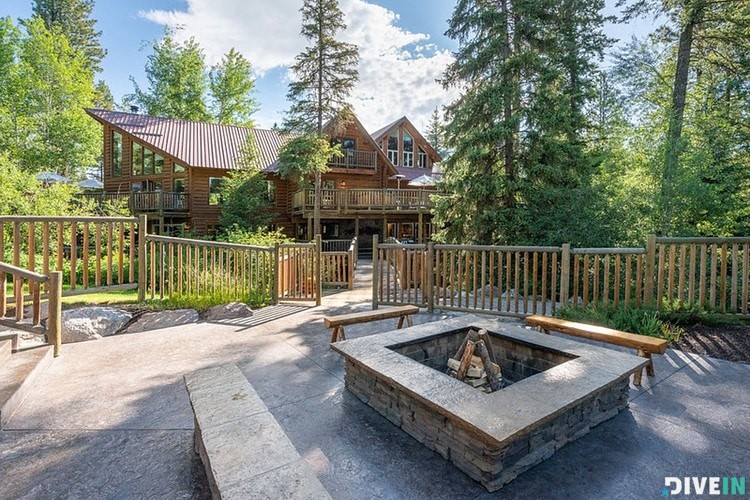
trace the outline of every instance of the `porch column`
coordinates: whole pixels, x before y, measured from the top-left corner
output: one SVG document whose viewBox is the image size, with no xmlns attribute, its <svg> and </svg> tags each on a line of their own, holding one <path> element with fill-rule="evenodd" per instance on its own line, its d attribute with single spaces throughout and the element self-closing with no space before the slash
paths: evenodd
<svg viewBox="0 0 750 500">
<path fill-rule="evenodd" d="M 384 216 L 383 221 L 383 242 L 385 242 L 387 240 L 388 236 L 388 223 L 387 216 Z"/>
<path fill-rule="evenodd" d="M 307 239 L 308 241 L 312 241 L 313 223 L 313 218 L 309 216 L 308 215 L 307 226 Z"/>
<path fill-rule="evenodd" d="M 421 210 L 420 210 L 418 214 L 418 243 L 421 243 L 420 244 L 424 242 L 423 219 L 423 214 Z"/>
<path fill-rule="evenodd" d="M 357 215 L 355 218 L 355 231 L 354 236 L 357 237 L 359 236 L 359 218 Z"/>
</svg>

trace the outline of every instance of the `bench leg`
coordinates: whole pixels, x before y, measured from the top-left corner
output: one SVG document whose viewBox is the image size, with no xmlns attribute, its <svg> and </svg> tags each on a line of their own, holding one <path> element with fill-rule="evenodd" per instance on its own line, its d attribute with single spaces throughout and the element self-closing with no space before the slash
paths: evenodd
<svg viewBox="0 0 750 500">
<path fill-rule="evenodd" d="M 636 386 L 640 386 L 642 381 L 642 377 L 643 371 L 644 370 L 640 369 L 638 371 L 634 373 L 634 377 L 633 384 Z"/>
<path fill-rule="evenodd" d="M 412 317 L 413 316 L 409 315 L 406 318 L 407 325 L 408 327 L 412 327 L 413 326 Z"/>
<path fill-rule="evenodd" d="M 404 321 L 404 316 L 400 316 L 402 317 L 399 317 L 399 320 L 397 325 L 397 329 L 402 329 Z"/>
<path fill-rule="evenodd" d="M 638 355 L 640 356 L 648 359 L 648 364 L 646 367 L 646 371 L 647 375 L 651 377 L 655 376 L 654 366 L 652 356 L 650 352 L 646 352 L 641 350 L 638 350 Z"/>
<path fill-rule="evenodd" d="M 343 326 L 340 326 L 338 332 L 338 337 L 337 339 L 338 341 L 342 341 L 346 340 Z"/>
<path fill-rule="evenodd" d="M 333 343 L 337 341 L 338 336 L 338 332 L 340 327 L 337 326 L 333 328 L 331 336 L 330 343 Z"/>
</svg>

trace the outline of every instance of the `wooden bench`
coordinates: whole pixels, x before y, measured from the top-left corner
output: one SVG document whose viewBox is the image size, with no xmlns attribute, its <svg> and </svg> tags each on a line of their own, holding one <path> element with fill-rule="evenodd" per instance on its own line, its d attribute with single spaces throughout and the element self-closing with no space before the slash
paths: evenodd
<svg viewBox="0 0 750 500">
<path fill-rule="evenodd" d="M 600 326 L 567 321 L 538 315 L 533 315 L 526 318 L 525 322 L 530 326 L 534 326 L 548 334 L 552 330 L 571 335 L 636 349 L 637 355 L 648 359 L 648 363 L 645 369 L 648 376 L 654 376 L 654 368 L 651 354 L 665 354 L 667 347 L 667 340 L 620 331 Z M 639 386 L 642 380 L 642 370 L 634 374 L 634 385 Z"/>
<path fill-rule="evenodd" d="M 344 326 L 369 322 L 379 320 L 394 318 L 399 318 L 397 329 L 402 329 L 405 319 L 408 326 L 412 326 L 412 320 L 411 315 L 419 313 L 419 308 L 415 306 L 399 306 L 390 308 L 328 317 L 324 317 L 324 323 L 327 328 L 333 328 L 330 343 L 345 340 Z"/>
</svg>

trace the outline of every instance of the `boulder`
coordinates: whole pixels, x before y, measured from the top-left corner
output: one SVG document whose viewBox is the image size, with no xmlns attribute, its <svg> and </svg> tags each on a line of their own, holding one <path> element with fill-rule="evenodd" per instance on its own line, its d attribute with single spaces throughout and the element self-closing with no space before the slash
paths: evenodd
<svg viewBox="0 0 750 500">
<path fill-rule="evenodd" d="M 245 318 L 253 316 L 253 312 L 247 304 L 236 302 L 232 302 L 232 303 L 214 306 L 210 308 L 205 312 L 204 317 L 205 321 L 211 321 L 228 320 Z"/>
<path fill-rule="evenodd" d="M 149 312 L 142 315 L 126 329 L 124 333 L 135 333 L 188 324 L 195 323 L 199 321 L 199 315 L 197 311 L 193 309 L 181 309 L 177 310 L 169 310 L 154 312 Z"/>
<path fill-rule="evenodd" d="M 133 318 L 131 313 L 117 309 L 107 307 L 92 306 L 62 311 L 62 343 L 69 343 L 97 339 L 118 333 Z"/>
</svg>

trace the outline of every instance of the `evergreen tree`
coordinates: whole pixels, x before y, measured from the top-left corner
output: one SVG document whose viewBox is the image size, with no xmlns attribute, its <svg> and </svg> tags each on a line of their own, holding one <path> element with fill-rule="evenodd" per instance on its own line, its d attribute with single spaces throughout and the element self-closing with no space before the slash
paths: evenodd
<svg viewBox="0 0 750 500">
<path fill-rule="evenodd" d="M 305 0 L 301 9 L 303 20 L 301 31 L 302 36 L 308 40 L 309 44 L 295 59 L 295 63 L 292 67 L 295 79 L 290 83 L 287 98 L 292 102 L 284 122 L 285 127 L 300 134 L 313 135 L 320 139 L 324 136 L 323 129 L 326 122 L 330 120 L 341 120 L 346 117 L 347 100 L 358 79 L 358 48 L 354 45 L 339 41 L 335 38 L 346 26 L 337 0 Z M 321 173 L 326 167 L 312 159 L 320 157 L 322 150 L 311 151 L 310 165 L 315 167 L 314 235 L 320 234 Z M 309 140 L 307 145 L 323 144 L 322 142 Z"/>
<path fill-rule="evenodd" d="M 223 58 L 221 62 L 212 68 L 209 77 L 210 81 L 209 86 L 213 102 L 212 111 L 213 118 L 217 123 L 249 126 L 253 127 L 252 115 L 258 110 L 258 103 L 252 96 L 254 91 L 255 81 L 253 77 L 251 64 L 244 56 L 232 48 Z"/>
<path fill-rule="evenodd" d="M 32 13 L 43 20 L 47 29 L 57 28 L 67 37 L 70 44 L 74 49 L 82 51 L 86 58 L 88 67 L 95 73 L 101 71 L 101 63 L 106 54 L 100 43 L 101 31 L 96 30 L 96 20 L 91 18 L 94 6 L 94 0 L 32 0 Z"/>
<path fill-rule="evenodd" d="M 441 120 L 438 108 L 436 108 L 431 115 L 427 128 L 425 138 L 440 156 L 442 157 L 446 154 L 444 147 L 444 126 Z"/>
<path fill-rule="evenodd" d="M 232 172 L 223 180 L 221 189 L 222 199 L 220 221 L 221 226 L 227 231 L 238 229 L 245 231 L 254 231 L 265 228 L 270 222 L 273 217 L 270 206 L 265 175 L 259 168 L 257 146 L 253 136 L 249 136 L 247 144 L 244 149 L 240 169 Z"/>
<path fill-rule="evenodd" d="M 146 74 L 149 85 L 146 90 L 142 90 L 135 81 L 131 78 L 135 88 L 134 94 L 126 98 L 128 102 L 136 103 L 148 114 L 165 117 L 201 121 L 209 119 L 206 103 L 208 85 L 203 51 L 193 37 L 183 43 L 179 43 L 174 40 L 173 33 L 167 30 L 163 38 L 153 43 L 153 53 L 147 57 Z"/>
</svg>

